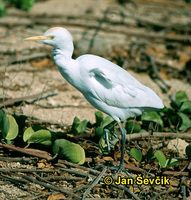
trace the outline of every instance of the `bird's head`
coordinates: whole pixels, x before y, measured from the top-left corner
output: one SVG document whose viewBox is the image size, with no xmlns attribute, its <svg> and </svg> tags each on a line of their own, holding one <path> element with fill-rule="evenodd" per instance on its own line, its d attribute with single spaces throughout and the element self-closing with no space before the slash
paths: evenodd
<svg viewBox="0 0 191 200">
<path fill-rule="evenodd" d="M 73 50 L 73 42 L 72 37 L 69 31 L 64 28 L 60 27 L 55 27 L 47 30 L 43 35 L 39 36 L 35 36 L 26 38 L 25 40 L 30 41 L 40 41 L 41 43 L 49 45 L 55 47 L 53 48 L 58 48 L 62 50 L 74 51 Z"/>
</svg>

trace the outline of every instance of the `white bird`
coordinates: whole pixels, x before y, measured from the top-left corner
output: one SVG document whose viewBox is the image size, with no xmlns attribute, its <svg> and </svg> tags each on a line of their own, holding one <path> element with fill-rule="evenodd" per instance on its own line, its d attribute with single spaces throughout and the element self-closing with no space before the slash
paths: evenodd
<svg viewBox="0 0 191 200">
<path fill-rule="evenodd" d="M 73 51 L 74 49 L 72 36 L 69 31 L 61 27 L 55 27 L 48 30 L 41 36 L 36 36 L 27 38 L 24 40 L 33 41 L 40 41 L 45 44 L 53 46 L 52 54 L 54 61 L 63 77 L 73 86 L 82 93 L 87 100 L 97 109 L 111 116 L 119 125 L 121 132 L 121 159 L 118 171 L 123 170 L 126 135 L 126 132 L 121 123 L 123 121 L 130 117 L 141 115 L 144 110 L 150 108 L 162 109 L 164 106 L 162 101 L 153 90 L 143 85 L 125 70 L 117 65 L 101 57 L 95 55 L 87 54 L 81 56 L 76 59 L 72 58 Z"/>
</svg>

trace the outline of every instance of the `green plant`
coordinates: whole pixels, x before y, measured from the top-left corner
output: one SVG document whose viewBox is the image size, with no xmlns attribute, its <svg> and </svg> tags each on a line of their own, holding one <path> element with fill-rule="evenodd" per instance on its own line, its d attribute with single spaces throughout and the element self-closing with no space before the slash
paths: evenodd
<svg viewBox="0 0 191 200">
<path fill-rule="evenodd" d="M 163 128 L 163 122 L 161 117 L 157 112 L 153 111 L 146 111 L 148 112 L 144 112 L 141 117 L 141 121 L 146 124 L 151 122 L 156 124 L 162 127 L 160 128 Z"/>
<path fill-rule="evenodd" d="M 25 131 L 23 135 L 23 141 L 28 143 L 29 144 L 36 143 L 41 144 L 47 146 L 51 146 L 52 144 L 52 133 L 50 131 L 42 129 L 37 131 L 34 131 L 32 127 L 28 127 Z"/>
<path fill-rule="evenodd" d="M 132 157 L 139 162 L 144 161 L 147 163 L 153 161 L 157 161 L 161 169 L 162 168 L 168 168 L 174 166 L 175 166 L 179 163 L 177 159 L 176 159 L 171 156 L 170 157 L 169 159 L 166 159 L 166 157 L 162 151 L 161 150 L 157 150 L 155 151 L 151 148 L 147 151 L 146 155 L 143 155 L 143 154 L 140 149 L 135 148 L 131 148 L 130 152 L 130 156 Z"/>
<path fill-rule="evenodd" d="M 190 161 L 191 159 L 191 144 L 189 144 L 186 148 L 186 150 L 185 151 L 187 156 Z"/>
<path fill-rule="evenodd" d="M 75 117 L 72 124 L 71 133 L 75 135 L 83 134 L 86 130 L 88 122 L 87 120 L 82 120 L 82 121 L 77 117 Z"/>
<path fill-rule="evenodd" d="M 35 0 L 8 0 L 9 3 L 15 6 L 15 7 L 25 11 L 29 11 L 31 9 L 35 2 Z"/>
<path fill-rule="evenodd" d="M 174 116 L 178 122 L 178 129 L 183 132 L 191 128 L 191 101 L 188 97 L 186 93 L 183 91 L 178 91 L 172 99 L 171 104 L 173 110 L 175 115 Z"/>
<path fill-rule="evenodd" d="M 139 117 L 133 120 L 131 119 L 127 120 L 126 125 L 126 129 L 128 134 L 129 133 L 139 132 L 143 129 L 147 131 L 151 130 L 154 131 L 174 131 L 172 132 L 179 131 L 184 132 L 191 128 L 191 101 L 188 97 L 186 93 L 183 91 L 179 91 L 172 97 L 171 104 L 170 102 L 171 107 L 166 107 L 163 109 L 159 111 L 146 111 Z"/>
<path fill-rule="evenodd" d="M 42 127 L 37 126 L 27 127 L 25 123 L 26 119 L 26 116 L 15 117 L 7 113 L 1 109 L 0 112 L 0 139 L 9 144 L 16 142 L 18 138 L 22 138 L 24 143 L 29 145 L 38 144 L 44 147 L 49 147 L 54 153 L 75 163 L 81 164 L 85 162 L 85 153 L 83 148 L 79 145 L 69 141 L 64 138 L 65 135 L 52 132 Z M 155 131 L 154 126 L 158 126 L 160 131 L 187 131 L 191 126 L 191 102 L 185 92 L 179 90 L 172 99 L 171 107 L 162 109 L 160 112 L 150 111 L 145 112 L 142 116 L 135 119 L 128 119 L 125 126 L 128 134 L 137 133 L 143 130 L 149 131 L 152 123 L 152 130 Z M 103 154 L 107 154 L 114 149 L 117 142 L 118 142 L 118 138 L 116 134 L 117 130 L 116 124 L 111 117 L 105 116 L 100 112 L 95 112 L 96 123 L 93 125 L 95 132 L 95 137 L 99 142 L 100 149 Z M 162 169 L 177 165 L 178 160 L 171 156 L 167 159 L 163 152 L 160 150 L 155 151 L 150 147 L 146 153 L 144 153 L 139 149 L 133 147 L 130 150 L 130 156 L 139 162 L 152 162 L 157 161 Z M 86 120 L 81 120 L 75 116 L 70 133 L 77 135 L 85 133 L 89 122 Z M 189 160 L 191 158 L 191 148 L 189 144 L 186 148 L 186 154 Z M 103 133 L 107 130 L 107 134 Z"/>
<path fill-rule="evenodd" d="M 109 124 L 112 124 L 110 123 L 114 121 L 113 120 L 112 118 L 108 116 L 104 116 L 102 112 L 96 111 L 95 114 L 96 123 L 95 124 L 95 134 L 97 138 L 99 138 L 103 136 L 104 134 L 104 128 L 105 130 L 106 126 L 108 130 L 112 127 L 107 127 Z"/>
<path fill-rule="evenodd" d="M 128 119 L 125 125 L 125 129 L 126 127 L 127 134 L 135 133 L 139 133 L 141 130 L 141 123 L 135 120 L 133 120 L 129 119 L 129 121 Z"/>
<path fill-rule="evenodd" d="M 168 159 L 167 160 L 163 152 L 159 150 L 157 150 L 156 152 L 155 150 L 154 156 L 157 160 L 161 168 L 168 168 L 174 166 L 178 164 L 178 160 L 174 158 L 171 157 Z"/>
<path fill-rule="evenodd" d="M 8 114 L 7 114 L 2 110 L 0 110 L 0 129 L 2 134 L 2 138 L 6 140 L 7 143 L 12 143 L 13 140 L 17 137 L 19 130 L 18 125 L 14 117 Z"/>
<path fill-rule="evenodd" d="M 27 127 L 24 132 L 20 133 L 22 134 L 23 142 L 28 144 L 29 145 L 34 144 L 38 144 L 43 146 L 50 147 L 51 150 L 52 148 L 53 153 L 70 161 L 75 163 L 82 164 L 85 162 L 85 153 L 83 148 L 79 145 L 62 138 L 58 140 L 56 133 L 54 133 L 50 131 L 34 125 L 34 129 L 33 127 Z M 5 113 L 4 110 L 0 110 L 0 139 L 2 139 L 7 143 L 9 144 L 14 142 L 18 137 L 19 136 L 19 126 L 17 122 L 13 116 Z M 20 124 L 24 125 L 22 119 Z M 86 126 L 79 130 L 84 130 Z M 23 129 L 24 128 L 20 128 L 22 131 Z"/>
<path fill-rule="evenodd" d="M 96 113 L 95 111 L 95 117 L 96 121 L 95 126 L 95 136 L 96 138 L 99 142 L 99 146 L 100 150 L 102 153 L 107 155 L 108 154 L 114 149 L 116 142 L 117 144 L 118 138 L 115 133 L 114 128 L 115 123 L 113 119 L 112 118 L 108 116 L 104 116 L 102 112 L 97 111 Z"/>
<path fill-rule="evenodd" d="M 13 6 L 17 8 L 25 11 L 29 11 L 33 6 L 35 2 L 35 0 L 0 0 L 0 17 L 4 16 L 6 14 L 6 10 L 9 6 Z"/>
<path fill-rule="evenodd" d="M 139 149 L 135 148 L 131 148 L 130 153 L 130 155 L 134 158 L 139 162 L 141 162 L 143 157 L 142 153 Z"/>
<path fill-rule="evenodd" d="M 4 16 L 6 14 L 6 10 L 4 2 L 1 0 L 0 1 L 0 17 Z"/>
<path fill-rule="evenodd" d="M 58 154 L 59 156 L 68 160 L 74 163 L 81 164 L 83 164 L 85 161 L 85 152 L 83 148 L 78 144 L 76 144 L 72 142 L 68 141 L 64 139 L 58 139 L 54 141 L 53 146 L 53 152 L 54 154 Z"/>
</svg>

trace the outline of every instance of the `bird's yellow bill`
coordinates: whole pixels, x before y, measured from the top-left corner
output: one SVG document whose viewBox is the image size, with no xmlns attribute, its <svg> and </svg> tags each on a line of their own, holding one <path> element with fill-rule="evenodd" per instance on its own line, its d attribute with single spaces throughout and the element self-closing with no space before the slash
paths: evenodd
<svg viewBox="0 0 191 200">
<path fill-rule="evenodd" d="M 32 36 L 34 37 L 30 37 L 23 39 L 26 41 L 35 41 L 48 40 L 53 39 L 53 37 L 51 36 Z"/>
</svg>

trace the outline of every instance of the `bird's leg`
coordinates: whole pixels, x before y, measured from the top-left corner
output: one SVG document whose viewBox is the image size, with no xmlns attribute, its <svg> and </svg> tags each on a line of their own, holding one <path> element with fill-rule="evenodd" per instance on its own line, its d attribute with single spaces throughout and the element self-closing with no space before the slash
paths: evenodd
<svg viewBox="0 0 191 200">
<path fill-rule="evenodd" d="M 107 146 L 107 149 L 109 153 L 111 149 L 110 147 L 109 138 L 108 139 L 109 135 L 109 130 L 108 129 L 104 129 L 104 138 L 106 142 Z"/>
<path fill-rule="evenodd" d="M 120 164 L 117 171 L 118 172 L 122 171 L 124 166 L 124 159 L 125 151 L 126 137 L 126 130 L 125 129 L 119 121 L 118 123 L 120 128 L 121 134 L 121 155 Z"/>
<path fill-rule="evenodd" d="M 111 149 L 109 141 L 109 133 L 111 129 L 113 129 L 116 123 L 117 122 L 113 121 L 112 122 L 105 126 L 104 129 L 104 137 L 107 145 L 108 151 L 109 153 Z"/>
</svg>

